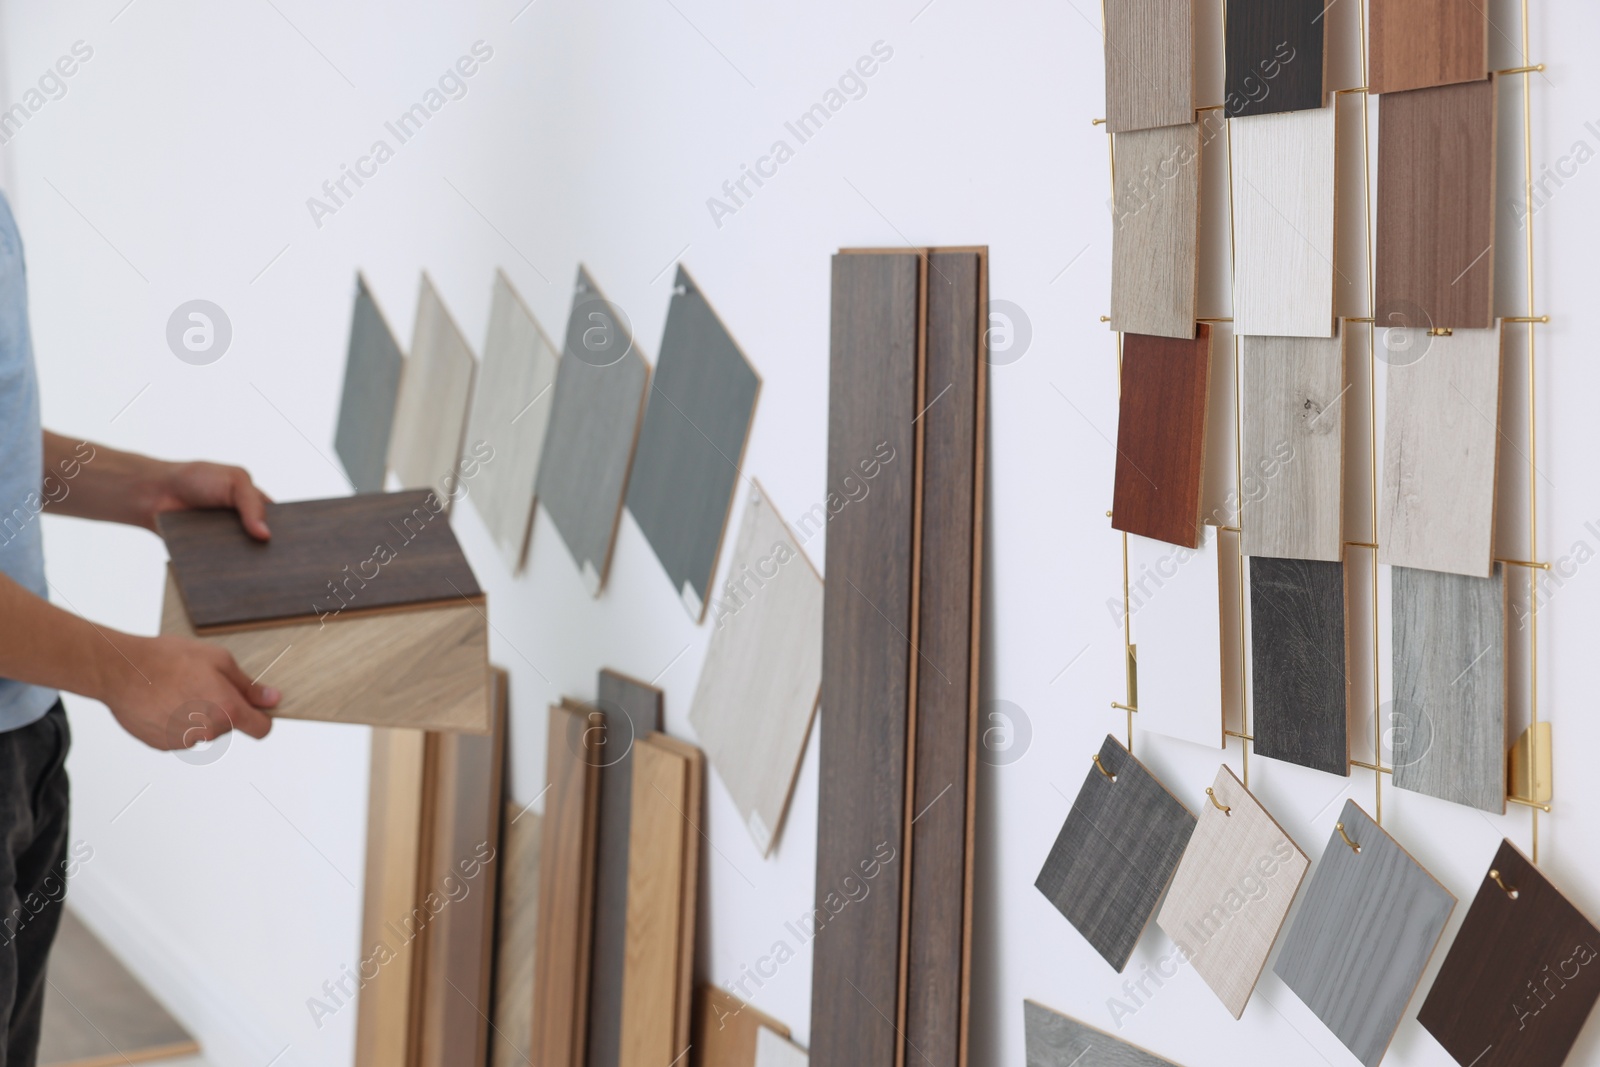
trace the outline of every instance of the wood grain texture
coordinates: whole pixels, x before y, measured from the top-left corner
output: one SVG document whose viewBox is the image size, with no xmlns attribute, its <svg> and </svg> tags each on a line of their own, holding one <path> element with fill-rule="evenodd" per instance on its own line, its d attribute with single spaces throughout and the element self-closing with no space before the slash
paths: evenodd
<svg viewBox="0 0 1600 1067">
<path fill-rule="evenodd" d="M 1401 567 L 1392 568 L 1393 785 L 1496 813 L 1504 813 L 1507 782 L 1508 704 L 1506 649 L 1506 585 L 1499 564 L 1492 578 L 1476 578 Z"/>
<path fill-rule="evenodd" d="M 1334 336 L 1335 224 L 1335 157 L 1336 109 L 1332 104 L 1310 110 L 1251 116 L 1229 122 L 1233 185 L 1234 330 L 1239 334 L 1328 338 Z"/>
<path fill-rule="evenodd" d="M 1220 749 L 1224 746 L 1222 598 L 1238 599 L 1237 583 L 1223 570 L 1223 556 L 1234 551 L 1223 544 L 1214 527 L 1207 527 L 1201 548 L 1187 549 L 1135 536 L 1127 538 L 1133 637 L 1138 649 L 1138 716 L 1140 729 Z"/>
<path fill-rule="evenodd" d="M 1385 93 L 1480 80 L 1488 76 L 1488 5 L 1452 0 L 1371 0 L 1370 69 L 1368 83 L 1373 93 Z"/>
<path fill-rule="evenodd" d="M 1487 578 L 1492 566 L 1501 387 L 1501 329 L 1490 329 L 1422 339 L 1428 346 L 1418 362 L 1388 367 L 1380 525 L 1380 562 Z"/>
<path fill-rule="evenodd" d="M 702 984 L 697 987 L 693 1044 L 690 1060 L 692 1067 L 750 1067 L 754 1064 L 759 1031 L 768 1030 L 782 1037 L 789 1037 L 790 1031 L 786 1025 L 766 1015 L 717 986 Z"/>
<path fill-rule="evenodd" d="M 426 273 L 421 280 L 410 353 L 402 375 L 388 451 L 388 469 L 397 476 L 403 488 L 431 488 L 444 500 L 452 502 L 459 489 L 461 450 L 477 362 Z"/>
<path fill-rule="evenodd" d="M 757 1033 L 757 1047 L 753 1067 L 808 1067 L 809 1059 L 805 1050 L 775 1031 L 762 1027 Z"/>
<path fill-rule="evenodd" d="M 521 300 L 502 271 L 496 272 L 482 363 L 467 423 L 465 446 L 466 455 L 482 460 L 469 484 L 468 495 L 484 521 L 512 572 L 522 570 L 531 531 L 535 482 L 553 404 L 553 392 L 560 354 Z"/>
<path fill-rule="evenodd" d="M 1177 1067 L 1173 1063 L 1097 1029 L 1031 1001 L 1024 1001 L 1024 1016 L 1026 1067 Z"/>
<path fill-rule="evenodd" d="M 340 408 L 335 433 L 334 448 L 354 489 L 359 493 L 381 492 L 384 487 L 387 455 L 404 362 L 403 352 L 371 294 L 364 277 L 358 274 Z"/>
<path fill-rule="evenodd" d="M 1275 973 L 1365 1066 L 1377 1067 L 1389 1045 L 1455 905 L 1455 898 L 1355 804 L 1347 799 L 1338 821 L 1362 851 L 1355 853 L 1335 830 L 1330 836 L 1274 964 Z"/>
<path fill-rule="evenodd" d="M 1105 32 L 1106 111 L 1110 132 L 1117 133 L 1194 122 L 1194 27 L 1193 0 L 1107 0 L 1104 8 Z"/>
<path fill-rule="evenodd" d="M 580 265 L 553 397 L 552 409 L 536 485 L 537 496 L 569 550 L 591 595 L 598 595 L 605 583 L 645 402 L 650 369 L 636 345 L 625 315 L 607 299 Z"/>
<path fill-rule="evenodd" d="M 1215 798 L 1197 802 L 1201 813 L 1156 921 L 1183 951 L 1188 961 L 1236 1019 L 1242 1016 L 1310 863 L 1308 858 L 1226 766 L 1220 768 L 1211 788 Z"/>
<path fill-rule="evenodd" d="M 1320 108 L 1324 101 L 1325 76 L 1324 11 L 1327 0 L 1225 0 L 1225 114 L 1231 117 L 1280 113 Z"/>
<path fill-rule="evenodd" d="M 538 890 L 542 828 L 540 816 L 514 800 L 506 800 L 501 814 L 496 906 L 492 1020 L 489 1067 L 527 1067 L 532 1061 L 532 1017 L 537 929 Z"/>
<path fill-rule="evenodd" d="M 1189 339 L 1194 337 L 1198 284 L 1201 133 L 1199 125 L 1193 123 L 1116 135 L 1111 310 L 1111 328 L 1120 332 Z"/>
<path fill-rule="evenodd" d="M 1245 475 L 1239 521 L 1243 551 L 1248 555 L 1330 561 L 1343 560 L 1343 501 L 1345 402 L 1343 339 L 1241 337 L 1243 468 Z"/>
<path fill-rule="evenodd" d="M 1130 334 L 1124 336 L 1111 525 L 1116 529 L 1189 548 L 1199 547 L 1201 536 L 1201 493 L 1205 459 L 1211 358 L 1210 325 L 1200 325 L 1197 339 L 1179 340 Z"/>
<path fill-rule="evenodd" d="M 1497 78 L 1380 96 L 1375 274 L 1376 320 L 1379 325 L 1423 328 L 1486 329 L 1493 325 L 1497 107 Z"/>
<path fill-rule="evenodd" d="M 1346 629 L 1345 568 L 1341 563 L 1259 557 L 1250 559 L 1252 729 L 1254 753 L 1343 776 L 1349 776 L 1350 721 L 1350 676 Z"/>
<path fill-rule="evenodd" d="M 778 839 L 815 715 L 821 678 L 823 634 L 823 582 L 758 482 L 751 484 L 721 599 L 716 600 L 715 624 L 688 717 L 698 738 L 733 799 L 758 850 L 767 856 Z"/>
<path fill-rule="evenodd" d="M 1110 734 L 1099 750 L 1099 766 L 1092 764 L 1035 885 L 1116 971 L 1121 972 L 1176 870 L 1196 825 L 1196 817 Z"/>
<path fill-rule="evenodd" d="M 679 266 L 628 487 L 627 504 L 689 613 L 697 623 L 703 618 L 738 480 L 761 380 L 690 275 Z"/>
<path fill-rule="evenodd" d="M 1566 1061 L 1600 994 L 1600 931 L 1511 842 L 1503 840 L 1488 869 L 1497 872 L 1504 887 L 1486 874 L 1418 1015 L 1418 1020 L 1459 1063 L 1487 1067 L 1558 1067 Z"/>
</svg>

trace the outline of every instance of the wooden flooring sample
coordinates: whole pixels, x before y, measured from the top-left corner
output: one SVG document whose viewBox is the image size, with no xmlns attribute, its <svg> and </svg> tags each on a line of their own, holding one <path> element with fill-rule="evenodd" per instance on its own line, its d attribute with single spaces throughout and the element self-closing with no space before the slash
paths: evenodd
<svg viewBox="0 0 1600 1067">
<path fill-rule="evenodd" d="M 1558 1067 L 1566 1061 L 1600 994 L 1600 931 L 1511 842 L 1503 840 L 1417 1017 L 1458 1063 L 1486 1067 Z"/>
<path fill-rule="evenodd" d="M 464 448 L 468 462 L 477 461 L 475 477 L 466 482 L 467 493 L 492 535 L 506 563 L 515 573 L 523 567 L 532 524 L 535 482 L 552 408 L 559 353 L 522 301 L 503 272 L 496 272 L 483 358 L 468 419 Z"/>
<path fill-rule="evenodd" d="M 1285 938 L 1274 966 L 1275 973 L 1365 1066 L 1378 1067 L 1456 904 L 1455 898 L 1352 801 L 1346 800 L 1338 823 L 1361 851 L 1356 854 L 1335 829 L 1314 871 L 1296 916 Z"/>
<path fill-rule="evenodd" d="M 806 1051 L 791 1041 L 787 1037 L 762 1026 L 758 1031 L 756 1055 L 754 1061 L 754 1067 L 808 1067 L 809 1060 Z"/>
<path fill-rule="evenodd" d="M 397 341 L 371 295 L 364 277 L 358 275 L 341 403 L 335 434 L 335 450 L 355 491 L 359 493 L 381 492 L 384 488 L 387 455 L 404 362 L 404 358 Z"/>
<path fill-rule="evenodd" d="M 1201 127 L 1193 123 L 1114 136 L 1116 175 L 1114 198 L 1111 327 L 1115 331 L 1188 339 L 1194 337 L 1198 284 Z M 1189 5 L 1157 0 L 1138 0 L 1176 9 Z"/>
<path fill-rule="evenodd" d="M 1198 821 L 1156 922 L 1183 951 L 1187 960 L 1235 1018 L 1240 1018 L 1261 974 L 1307 870 L 1310 860 L 1226 766 L 1218 770 L 1211 797 L 1200 803 Z"/>
<path fill-rule="evenodd" d="M 1242 549 L 1246 555 L 1329 561 L 1343 560 L 1343 462 L 1346 406 L 1342 338 L 1240 337 L 1242 361 L 1243 504 L 1239 515 Z"/>
<path fill-rule="evenodd" d="M 1506 636 L 1506 586 L 1499 564 L 1491 578 L 1478 578 L 1399 567 L 1392 568 L 1392 668 L 1394 731 L 1392 780 L 1397 788 L 1409 789 L 1495 813 L 1505 812 L 1508 748 Z"/>
<path fill-rule="evenodd" d="M 496 908 L 492 1019 L 489 1067 L 526 1067 L 531 1062 L 539 868 L 539 852 L 542 830 L 540 816 L 519 802 L 505 801 L 501 815 Z"/>
<path fill-rule="evenodd" d="M 645 401 L 650 369 L 635 344 L 625 317 L 605 297 L 580 265 L 553 397 L 552 411 L 538 471 L 537 495 L 571 554 L 591 595 L 598 595 L 605 583 Z"/>
<path fill-rule="evenodd" d="M 1196 817 L 1110 734 L 1100 748 L 1098 764 L 1092 765 L 1036 882 L 1036 886 L 1116 971 L 1121 972 L 1176 870 L 1196 825 Z"/>
<path fill-rule="evenodd" d="M 690 275 L 679 265 L 648 403 L 628 484 L 627 504 L 689 613 L 698 624 L 703 617 L 734 495 L 761 381 Z"/>
<path fill-rule="evenodd" d="M 1232 581 L 1223 589 L 1221 554 L 1232 552 L 1213 527 L 1205 527 L 1205 540 L 1199 549 L 1187 549 L 1135 536 L 1127 538 L 1133 640 L 1137 646 L 1138 671 L 1137 720 L 1140 729 L 1220 749 L 1224 746 L 1223 655 L 1221 636 L 1221 598 L 1237 599 L 1238 589 Z"/>
<path fill-rule="evenodd" d="M 1194 25 L 1193 0 L 1107 0 L 1104 6 L 1105 36 L 1106 111 L 1110 133 L 1117 133 L 1194 122 Z"/>
<path fill-rule="evenodd" d="M 662 729 L 662 690 L 604 668 L 599 673 L 595 706 L 600 720 L 590 723 L 589 738 L 594 745 L 600 779 L 595 877 L 595 909 L 591 963 L 587 1046 L 585 1056 L 586 1067 L 618 1067 L 622 1012 L 622 988 L 627 950 L 626 934 L 634 746 L 637 740 Z"/>
<path fill-rule="evenodd" d="M 1380 96 L 1375 273 L 1376 320 L 1379 325 L 1427 328 L 1486 329 L 1493 325 L 1497 95 L 1495 78 L 1468 83 Z M 1452 4 L 1466 12 L 1474 4 Z"/>
<path fill-rule="evenodd" d="M 403 488 L 431 488 L 449 503 L 462 491 L 462 471 L 458 470 L 476 367 L 472 351 L 425 273 L 420 286 L 410 353 L 401 380 L 388 454 L 388 469 L 397 476 Z"/>
<path fill-rule="evenodd" d="M 1331 104 L 1311 110 L 1249 116 L 1232 120 L 1229 125 L 1233 177 L 1234 329 L 1236 334 L 1328 338 L 1334 336 L 1335 176 L 1336 107 Z"/>
<path fill-rule="evenodd" d="M 1249 571 L 1251 616 L 1253 749 L 1256 754 L 1343 776 L 1349 775 L 1349 680 L 1346 635 L 1345 575 L 1343 563 L 1259 557 L 1250 558 Z"/>
<path fill-rule="evenodd" d="M 689 715 L 697 737 L 733 799 L 759 852 L 769 855 L 779 835 L 815 715 L 820 684 L 823 637 L 823 582 L 760 485 L 751 483 L 722 598 L 717 598 L 715 623 Z"/>
<path fill-rule="evenodd" d="M 1111 525 L 1116 529 L 1189 548 L 1198 547 L 1201 539 L 1201 491 L 1203 482 L 1211 360 L 1210 325 L 1200 325 L 1198 339 L 1181 340 L 1132 334 L 1124 335 Z"/>
<path fill-rule="evenodd" d="M 1382 494 L 1380 498 L 1380 563 L 1485 577 L 1491 574 L 1496 497 L 1501 383 L 1501 330 L 1490 329 L 1422 339 L 1430 345 L 1421 360 L 1406 365 L 1390 364 L 1387 373 Z"/>
<path fill-rule="evenodd" d="M 1060 1014 L 1031 1001 L 1024 1001 L 1026 1067 L 1177 1067 L 1173 1063 L 1072 1018 Z"/>
<path fill-rule="evenodd" d="M 1230 117 L 1271 114 L 1321 108 L 1324 98 L 1324 8 L 1331 0 L 1225 0 L 1226 113 Z"/>
<path fill-rule="evenodd" d="M 759 1031 L 768 1030 L 782 1037 L 791 1035 L 788 1027 L 766 1015 L 719 987 L 702 983 L 696 990 L 695 1019 L 691 1067 L 750 1067 L 754 1065 Z"/>
<path fill-rule="evenodd" d="M 1370 7 L 1370 71 L 1368 82 L 1372 93 L 1384 93 L 1481 80 L 1488 75 L 1488 8 L 1485 4 L 1455 0 L 1372 0 Z"/>
</svg>

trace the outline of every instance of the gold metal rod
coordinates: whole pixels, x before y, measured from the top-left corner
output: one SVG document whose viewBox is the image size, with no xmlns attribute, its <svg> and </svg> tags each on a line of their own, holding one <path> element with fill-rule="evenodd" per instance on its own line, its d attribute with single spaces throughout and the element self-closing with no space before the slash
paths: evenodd
<svg viewBox="0 0 1600 1067">
<path fill-rule="evenodd" d="M 1198 107 L 1194 109 L 1196 113 L 1214 111 L 1224 109 L 1226 105 L 1223 104 Z"/>
<path fill-rule="evenodd" d="M 1108 779 L 1113 782 L 1117 780 L 1115 775 L 1106 769 L 1097 753 L 1092 756 L 1093 765 Z"/>
<path fill-rule="evenodd" d="M 1249 733 L 1229 730 L 1225 730 L 1225 735 L 1231 737 L 1251 742 L 1255 741 L 1253 735 Z"/>
<path fill-rule="evenodd" d="M 1360 317 L 1346 316 L 1341 317 L 1343 321 L 1353 323 L 1365 323 L 1369 324 L 1374 323 L 1373 317 L 1369 316 Z"/>
<path fill-rule="evenodd" d="M 1123 710 L 1132 713 L 1137 712 L 1139 708 L 1125 703 L 1112 701 L 1110 706 L 1114 709 Z"/>
<path fill-rule="evenodd" d="M 1378 544 L 1378 489 L 1376 431 L 1376 310 L 1373 244 L 1373 213 L 1371 167 L 1371 94 L 1361 94 L 1365 225 L 1364 238 L 1366 252 L 1369 340 L 1369 495 L 1372 545 Z M 1371 562 L 1371 624 L 1373 689 L 1372 696 L 1373 769 L 1381 772 L 1381 676 L 1378 563 L 1375 557 Z M 1370 86 L 1370 60 L 1367 29 L 1367 0 L 1359 2 L 1359 36 L 1363 85 Z M 1383 823 L 1382 773 L 1374 773 L 1375 821 L 1380 828 Z"/>
<path fill-rule="evenodd" d="M 1196 323 L 1209 324 L 1225 324 L 1234 322 L 1232 317 L 1206 317 L 1194 319 Z"/>
<path fill-rule="evenodd" d="M 1347 846 L 1351 848 L 1353 852 L 1359 855 L 1361 851 L 1361 846 L 1350 838 L 1345 829 L 1343 822 L 1339 822 L 1335 824 L 1337 831 L 1343 839 Z"/>
<path fill-rule="evenodd" d="M 1538 569 L 1543 570 L 1550 570 L 1552 566 L 1549 562 L 1531 561 L 1499 557 L 1495 557 L 1494 562 L 1507 565 Z"/>
<path fill-rule="evenodd" d="M 1530 65 L 1529 1 L 1521 0 L 1521 42 L 1523 66 L 1515 71 L 1522 74 L 1524 173 L 1525 206 L 1528 212 L 1525 230 L 1526 303 L 1527 317 L 1535 317 L 1535 292 L 1533 220 L 1534 173 L 1531 128 L 1531 74 L 1544 71 L 1544 64 Z M 1529 555 L 1538 556 L 1537 423 L 1536 390 L 1536 332 L 1531 321 L 1527 326 L 1528 479 L 1529 495 Z M 1538 767 L 1538 677 L 1539 671 L 1538 596 L 1536 576 L 1529 570 L 1529 665 L 1530 759 L 1534 767 Z M 1536 866 L 1539 862 L 1539 810 L 1536 806 L 1531 816 L 1531 860 Z"/>
<path fill-rule="evenodd" d="M 1108 120 L 1104 118 L 1096 118 L 1092 120 L 1092 126 L 1097 126 L 1106 124 Z"/>
<path fill-rule="evenodd" d="M 1351 759 L 1350 764 L 1354 766 L 1383 774 L 1393 774 L 1392 768 L 1386 767 L 1373 763 L 1369 763 L 1357 760 Z"/>
<path fill-rule="evenodd" d="M 1222 804 L 1215 794 L 1213 788 L 1207 786 L 1205 793 L 1215 807 L 1226 815 L 1231 815 L 1231 806 Z"/>
<path fill-rule="evenodd" d="M 1546 813 L 1552 812 L 1552 805 L 1529 800 L 1509 794 L 1506 798 L 1507 802 L 1531 808 Z"/>
<path fill-rule="evenodd" d="M 1509 886 L 1504 882 L 1498 869 L 1491 869 L 1488 873 L 1488 877 L 1495 882 L 1508 897 L 1515 902 L 1519 897 L 1519 892 L 1515 887 Z"/>
<path fill-rule="evenodd" d="M 1502 321 L 1509 323 L 1524 323 L 1547 324 L 1551 321 L 1550 315 L 1545 315 L 1537 316 L 1529 315 L 1527 316 L 1509 316 L 1503 317 Z"/>
<path fill-rule="evenodd" d="M 1370 89 L 1366 86 L 1360 86 L 1335 91 L 1335 95 L 1358 94 L 1365 94 L 1370 93 Z"/>
<path fill-rule="evenodd" d="M 1344 544 L 1349 547 L 1357 547 L 1372 550 L 1377 550 L 1379 545 L 1372 542 L 1350 541 L 1345 541 Z"/>
<path fill-rule="evenodd" d="M 1527 76 L 1536 73 L 1542 72 L 1546 69 L 1544 64 L 1527 65 L 1499 70 L 1492 72 L 1497 75 L 1515 75 L 1519 74 Z"/>
</svg>

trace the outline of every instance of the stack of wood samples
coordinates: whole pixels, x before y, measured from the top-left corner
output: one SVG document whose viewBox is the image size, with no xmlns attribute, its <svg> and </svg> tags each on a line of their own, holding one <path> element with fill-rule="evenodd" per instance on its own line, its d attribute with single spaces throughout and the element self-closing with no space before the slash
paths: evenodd
<svg viewBox="0 0 1600 1067">
<path fill-rule="evenodd" d="M 870 491 L 834 513 L 830 523 L 824 610 L 821 758 L 816 899 L 822 921 L 815 942 L 811 1055 L 819 1067 L 891 1067 L 914 1057 L 939 1067 L 966 1063 L 972 869 L 985 397 L 986 249 L 844 250 L 833 259 L 828 486 L 841 494 L 870 476 Z M 872 892 L 841 910 L 829 905 L 866 879 Z"/>
</svg>

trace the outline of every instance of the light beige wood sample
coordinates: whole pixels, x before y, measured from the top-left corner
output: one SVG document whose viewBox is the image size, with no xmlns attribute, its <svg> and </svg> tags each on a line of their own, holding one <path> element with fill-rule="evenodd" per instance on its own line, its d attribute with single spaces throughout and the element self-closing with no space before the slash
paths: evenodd
<svg viewBox="0 0 1600 1067">
<path fill-rule="evenodd" d="M 755 1061 L 758 1032 L 765 1029 L 784 1037 L 791 1035 L 788 1027 L 717 986 L 703 983 L 697 987 L 691 1067 L 752 1067 Z"/>
<path fill-rule="evenodd" d="M 1114 189 L 1111 328 L 1117 331 L 1178 338 L 1194 338 L 1197 293 L 1201 138 L 1199 124 L 1191 123 L 1115 135 L 1116 184 Z"/>
<path fill-rule="evenodd" d="M 1107 0 L 1104 6 L 1105 34 L 1106 112 L 1110 132 L 1117 133 L 1194 122 L 1194 57 L 1195 41 L 1193 0 Z"/>
<path fill-rule="evenodd" d="M 1127 535 L 1130 614 L 1133 638 L 1137 646 L 1138 724 L 1142 729 L 1220 749 L 1224 745 L 1222 689 L 1223 656 L 1221 614 L 1223 597 L 1238 597 L 1237 586 L 1223 583 L 1219 560 L 1223 550 L 1216 527 L 1202 526 L 1203 543 L 1196 550 L 1132 535 Z"/>
<path fill-rule="evenodd" d="M 1380 563 L 1488 578 L 1492 565 L 1501 378 L 1501 329 L 1455 330 L 1452 336 L 1423 336 L 1420 358 L 1408 364 L 1391 363 L 1387 372 L 1382 494 L 1380 500 Z"/>
<path fill-rule="evenodd" d="M 763 1026 L 758 1032 L 756 1054 L 753 1067 L 808 1067 L 809 1058 L 806 1050 L 797 1045 L 784 1036 Z"/>
<path fill-rule="evenodd" d="M 492 1024 L 490 1042 L 490 1067 L 527 1067 L 532 1057 L 532 1013 L 536 940 L 540 842 L 542 829 L 540 816 L 520 803 L 508 799 L 503 806 L 500 835 L 499 882 L 496 910 Z"/>
<path fill-rule="evenodd" d="M 1309 866 L 1308 858 L 1226 766 L 1220 768 L 1211 788 L 1213 796 L 1198 800 L 1198 823 L 1172 881 L 1157 922 L 1186 955 L 1188 961 L 1236 1019 L 1242 1015 Z"/>
<path fill-rule="evenodd" d="M 402 488 L 431 488 L 447 503 L 459 495 L 461 447 L 477 360 L 426 274 L 421 279 L 410 354 L 403 368 L 389 444 L 387 467 L 399 479 Z"/>
</svg>

